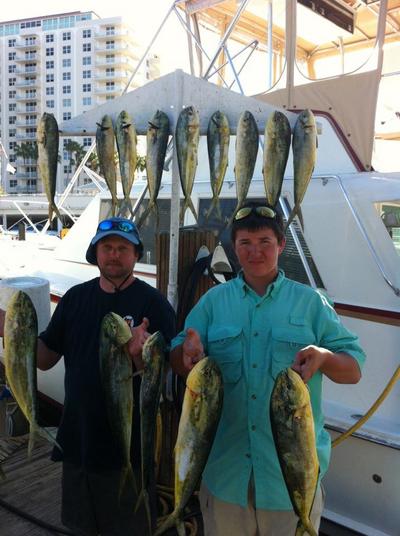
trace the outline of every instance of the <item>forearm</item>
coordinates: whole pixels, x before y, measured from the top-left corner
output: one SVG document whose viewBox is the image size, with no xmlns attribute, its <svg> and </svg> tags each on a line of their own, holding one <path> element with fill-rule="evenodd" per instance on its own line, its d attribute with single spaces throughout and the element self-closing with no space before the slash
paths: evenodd
<svg viewBox="0 0 400 536">
<path fill-rule="evenodd" d="M 51 368 L 60 360 L 61 356 L 57 353 L 49 349 L 45 343 L 38 337 L 37 348 L 37 368 L 44 371 Z"/>
<path fill-rule="evenodd" d="M 333 381 L 337 383 L 350 384 L 358 383 L 361 378 L 361 372 L 357 361 L 351 355 L 344 353 L 336 353 L 328 352 L 320 369 L 320 371 Z"/>
</svg>

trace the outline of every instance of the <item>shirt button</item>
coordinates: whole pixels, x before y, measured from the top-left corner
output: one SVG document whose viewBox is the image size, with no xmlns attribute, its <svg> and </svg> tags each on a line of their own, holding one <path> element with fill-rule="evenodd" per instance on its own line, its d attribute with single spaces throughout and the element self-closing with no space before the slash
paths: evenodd
<svg viewBox="0 0 400 536">
<path fill-rule="evenodd" d="M 253 363 L 252 367 L 255 368 L 257 368 L 257 364 L 255 363 Z"/>
<path fill-rule="evenodd" d="M 255 394 L 252 394 L 251 397 L 254 401 L 256 398 L 257 398 Z"/>
<path fill-rule="evenodd" d="M 251 457 L 249 453 L 245 453 L 247 454 L 245 455 L 248 459 L 249 458 Z"/>
<path fill-rule="evenodd" d="M 256 430 L 256 426 L 254 425 L 252 425 L 251 428 L 252 431 Z"/>
<path fill-rule="evenodd" d="M 253 336 L 254 335 L 256 338 L 258 336 L 258 332 L 254 332 Z"/>
</svg>

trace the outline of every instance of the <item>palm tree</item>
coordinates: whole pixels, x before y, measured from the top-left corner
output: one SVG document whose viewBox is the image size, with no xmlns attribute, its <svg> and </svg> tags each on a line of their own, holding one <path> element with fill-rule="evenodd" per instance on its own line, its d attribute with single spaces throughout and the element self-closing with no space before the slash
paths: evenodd
<svg viewBox="0 0 400 536">
<path fill-rule="evenodd" d="M 31 143 L 27 142 L 24 142 L 19 145 L 19 144 L 16 145 L 14 151 L 16 157 L 21 157 L 23 160 L 24 164 L 25 164 L 27 160 L 32 158 L 32 152 Z"/>
</svg>

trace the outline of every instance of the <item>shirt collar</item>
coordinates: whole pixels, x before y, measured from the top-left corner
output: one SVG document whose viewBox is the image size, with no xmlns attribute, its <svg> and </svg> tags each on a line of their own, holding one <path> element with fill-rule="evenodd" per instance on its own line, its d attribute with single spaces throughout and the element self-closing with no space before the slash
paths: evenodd
<svg viewBox="0 0 400 536">
<path fill-rule="evenodd" d="M 285 278 L 285 274 L 283 270 L 279 269 L 276 279 L 272 283 L 268 285 L 265 295 L 260 298 L 264 299 L 268 297 L 275 298 Z M 237 276 L 236 280 L 238 285 L 241 290 L 240 296 L 244 298 L 248 292 L 254 292 L 252 288 L 245 282 L 243 275 L 243 270 L 240 270 Z"/>
</svg>

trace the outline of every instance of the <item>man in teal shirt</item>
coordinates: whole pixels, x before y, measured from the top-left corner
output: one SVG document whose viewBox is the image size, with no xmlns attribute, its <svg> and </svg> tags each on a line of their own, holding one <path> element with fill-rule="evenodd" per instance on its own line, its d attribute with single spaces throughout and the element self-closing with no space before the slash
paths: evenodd
<svg viewBox="0 0 400 536">
<path fill-rule="evenodd" d="M 237 278 L 213 288 L 202 297 L 187 317 L 184 330 L 172 341 L 171 363 L 175 372 L 185 376 L 206 353 L 218 362 L 224 379 L 224 401 L 221 419 L 203 477 L 200 498 L 206 535 L 215 536 L 238 535 L 245 536 L 253 534 L 283 536 L 294 534 L 297 522 L 282 475 L 272 435 L 268 407 L 275 378 L 282 369 L 290 366 L 300 374 L 309 387 L 315 426 L 316 441 L 321 478 L 327 470 L 330 456 L 330 436 L 325 430 L 321 404 L 322 374 L 338 383 L 358 383 L 365 357 L 356 337 L 343 326 L 326 298 L 312 288 L 288 279 L 278 267 L 278 259 L 285 246 L 282 218 L 272 207 L 251 203 L 238 211 L 232 225 L 231 239 L 242 270 Z M 317 491 L 310 520 L 318 531 L 323 505 L 321 487 Z"/>
</svg>

